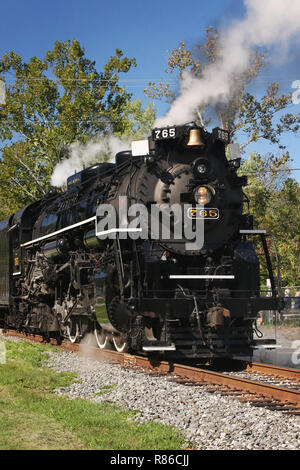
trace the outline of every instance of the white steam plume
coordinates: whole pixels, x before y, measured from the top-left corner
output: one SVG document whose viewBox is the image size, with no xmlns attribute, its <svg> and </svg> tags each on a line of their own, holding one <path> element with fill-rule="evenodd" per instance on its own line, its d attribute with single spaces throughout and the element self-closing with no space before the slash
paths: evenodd
<svg viewBox="0 0 300 470">
<path fill-rule="evenodd" d="M 300 40 L 300 0 L 244 0 L 247 11 L 244 19 L 237 21 L 229 28 L 221 33 L 219 40 L 220 48 L 218 60 L 204 67 L 202 78 L 196 78 L 189 72 L 183 73 L 180 88 L 180 93 L 165 116 L 156 120 L 153 126 L 158 127 L 170 125 L 183 124 L 194 119 L 196 107 L 225 102 L 229 99 L 237 79 L 247 70 L 253 49 L 257 47 L 270 47 L 275 45 L 280 47 L 281 56 L 288 51 L 289 41 L 297 36 Z"/>
<path fill-rule="evenodd" d="M 74 173 L 82 170 L 84 166 L 95 163 L 98 156 L 98 161 L 100 161 L 99 154 L 103 152 L 107 155 L 114 157 L 117 152 L 130 149 L 131 145 L 131 142 L 122 140 L 113 136 L 107 137 L 100 137 L 84 144 L 78 142 L 72 143 L 69 147 L 70 153 L 70 157 L 62 161 L 55 166 L 51 179 L 52 186 L 59 187 L 63 186 L 66 182 L 67 178 Z"/>
</svg>

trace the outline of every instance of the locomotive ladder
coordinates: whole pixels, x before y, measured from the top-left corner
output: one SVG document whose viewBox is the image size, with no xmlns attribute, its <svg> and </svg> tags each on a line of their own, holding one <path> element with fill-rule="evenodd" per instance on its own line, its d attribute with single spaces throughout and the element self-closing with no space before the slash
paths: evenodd
<svg viewBox="0 0 300 470">
<path fill-rule="evenodd" d="M 267 245 L 266 236 L 266 230 L 259 229 L 255 230 L 244 230 L 240 229 L 240 234 L 245 235 L 260 235 L 262 243 L 267 264 L 267 266 L 271 287 L 272 292 L 272 296 L 276 297 L 278 290 L 279 296 L 281 293 L 281 278 L 280 265 L 278 253 L 275 241 L 272 235 L 270 235 L 272 242 L 273 247 L 276 260 L 277 270 L 277 290 L 276 290 L 273 272 L 270 256 L 269 250 Z"/>
<path fill-rule="evenodd" d="M 276 289 L 270 255 L 266 239 L 266 230 L 261 229 L 245 230 L 240 229 L 240 234 L 245 235 L 260 235 L 265 256 L 266 260 L 269 277 L 271 286 L 272 296 L 275 298 L 279 296 L 278 302 L 279 306 L 279 311 L 282 304 L 281 299 L 281 279 L 280 262 L 277 247 L 273 236 L 269 235 L 271 239 L 276 261 L 277 271 L 277 289 Z M 277 342 L 277 316 L 275 313 L 275 342 Z M 273 344 L 273 349 L 277 346 Z M 279 345 L 276 347 L 282 347 Z M 256 347 L 256 349 L 260 346 Z"/>
</svg>

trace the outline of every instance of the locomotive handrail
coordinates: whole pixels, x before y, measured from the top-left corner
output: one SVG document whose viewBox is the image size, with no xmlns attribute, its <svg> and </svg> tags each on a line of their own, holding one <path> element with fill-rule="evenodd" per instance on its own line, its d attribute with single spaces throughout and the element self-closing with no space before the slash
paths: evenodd
<svg viewBox="0 0 300 470">
<path fill-rule="evenodd" d="M 52 237 L 71 229 L 78 227 L 78 226 L 86 224 L 94 220 L 96 220 L 96 216 L 92 216 L 94 217 L 89 218 L 72 225 L 65 227 L 59 230 L 46 235 L 42 237 L 37 238 L 30 241 L 22 244 L 20 245 L 21 247 L 25 247 L 36 243 L 48 238 L 52 238 Z"/>
<path fill-rule="evenodd" d="M 277 267 L 277 273 L 278 283 L 277 290 L 280 296 L 281 288 L 281 278 L 280 269 L 279 258 L 276 246 L 275 241 L 272 235 L 267 234 L 266 229 L 254 229 L 250 230 L 244 229 L 239 229 L 240 234 L 249 235 L 260 235 L 265 255 L 269 277 L 271 285 L 271 288 L 273 296 L 276 296 L 277 292 L 276 291 L 274 278 L 273 273 L 270 256 L 266 240 L 266 235 L 269 235 L 271 237 L 276 259 Z"/>
</svg>

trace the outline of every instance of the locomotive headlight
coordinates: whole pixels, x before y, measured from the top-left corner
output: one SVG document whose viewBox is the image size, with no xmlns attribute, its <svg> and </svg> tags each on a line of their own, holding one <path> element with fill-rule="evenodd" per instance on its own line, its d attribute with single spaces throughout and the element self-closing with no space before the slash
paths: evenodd
<svg viewBox="0 0 300 470">
<path fill-rule="evenodd" d="M 207 171 L 207 166 L 204 164 L 203 163 L 199 164 L 196 168 L 196 171 L 200 174 L 202 175 L 206 173 Z"/>
<path fill-rule="evenodd" d="M 208 204 L 211 200 L 213 195 L 210 189 L 205 186 L 200 186 L 195 190 L 194 194 L 195 200 L 196 200 L 197 204 L 204 205 Z"/>
<path fill-rule="evenodd" d="M 197 158 L 194 162 L 193 161 L 192 168 L 197 178 L 202 178 L 206 176 L 210 173 L 210 165 L 209 161 L 205 158 Z"/>
</svg>

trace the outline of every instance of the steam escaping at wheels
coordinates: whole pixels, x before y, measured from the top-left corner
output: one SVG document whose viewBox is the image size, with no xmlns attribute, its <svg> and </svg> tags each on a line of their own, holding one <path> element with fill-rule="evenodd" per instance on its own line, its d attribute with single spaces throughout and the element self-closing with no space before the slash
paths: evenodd
<svg viewBox="0 0 300 470">
<path fill-rule="evenodd" d="M 129 343 L 125 336 L 121 334 L 111 334 L 100 327 L 96 326 L 94 330 L 94 335 L 98 346 L 101 350 L 108 349 L 114 349 L 120 353 L 125 353 L 129 351 Z"/>
</svg>

